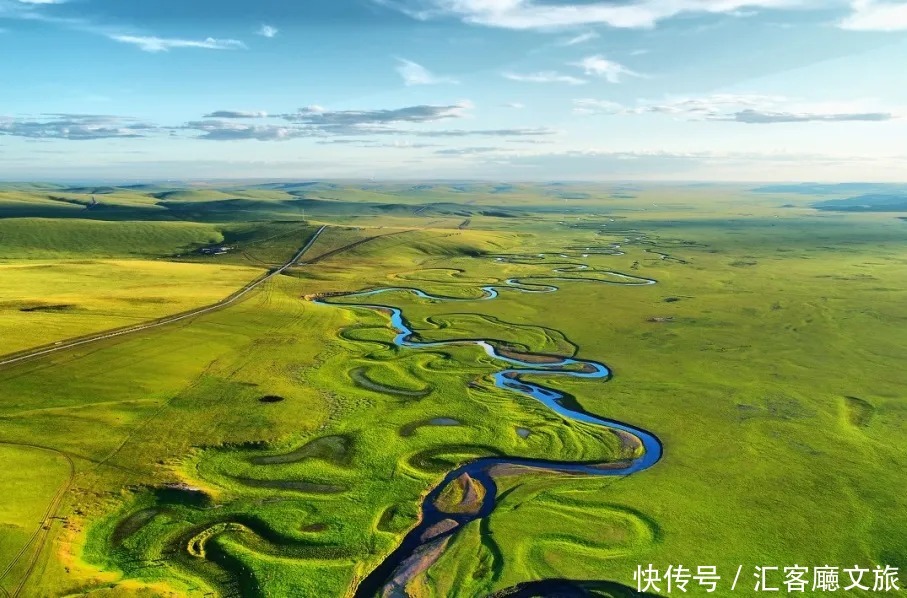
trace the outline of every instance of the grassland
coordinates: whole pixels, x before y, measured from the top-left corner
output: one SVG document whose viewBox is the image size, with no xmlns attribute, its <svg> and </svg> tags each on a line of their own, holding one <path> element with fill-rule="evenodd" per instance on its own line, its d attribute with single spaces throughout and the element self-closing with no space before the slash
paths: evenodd
<svg viewBox="0 0 907 598">
<path fill-rule="evenodd" d="M 422 496 L 455 466 L 474 457 L 496 455 L 582 461 L 618 460 L 625 454 L 619 437 L 592 426 L 570 425 L 539 403 L 494 387 L 489 376 L 501 367 L 476 346 L 398 349 L 384 313 L 307 302 L 302 296 L 385 287 L 416 287 L 437 296 L 477 300 L 482 288 L 512 278 L 560 286 L 558 293 L 501 292 L 495 301 L 434 302 L 403 292 L 384 294 L 380 302 L 399 307 L 422 340 L 486 338 L 517 351 L 603 361 L 615 372 L 610 382 L 538 376 L 535 381 L 560 390 L 588 411 L 650 430 L 664 442 L 665 456 L 654 468 L 622 479 L 511 470 L 496 475 L 498 505 L 492 515 L 464 526 L 410 589 L 419 596 L 486 596 L 533 580 L 602 580 L 630 586 L 637 563 L 715 565 L 726 575 L 757 565 L 887 564 L 907 568 L 904 429 L 907 263 L 904 222 L 889 214 L 841 214 L 812 210 L 813 195 L 750 193 L 738 187 L 448 186 L 315 184 L 221 189 L 128 189 L 103 194 L 117 209 L 66 208 L 80 213 L 40 220 L 48 193 L 82 197 L 71 190 L 22 187 L 6 192 L 21 218 L 0 219 L 0 228 L 25 224 L 0 272 L 4 283 L 31 265 L 59 271 L 58 278 L 22 278 L 19 301 L 77 293 L 85 304 L 133 318 L 152 317 L 149 305 L 128 313 L 126 297 L 146 295 L 198 303 L 289 257 L 313 229 L 301 220 L 296 201 L 305 201 L 307 218 L 332 225 L 298 265 L 236 305 L 179 324 L 79 348 L 0 370 L 0 449 L 8 462 L 0 508 L 0 551 L 4 590 L 18 595 L 344 595 L 385 557 L 415 523 Z M 126 226 L 149 237 L 140 256 L 125 242 L 87 241 L 78 227 Z M 224 242 L 239 247 L 218 262 L 192 252 L 199 246 Z M 608 270 L 658 280 L 653 286 L 617 286 Z M 130 266 L 193 273 L 155 290 L 162 278 Z M 119 265 L 123 271 L 100 282 L 90 272 Z M 9 327 L 22 326 L 27 312 L 10 312 Z M 621 587 L 598 585 L 600 595 L 623 595 Z M 169 215 L 134 221 L 134 210 Z M 619 244 L 623 256 L 596 251 Z M 237 213 L 218 220 L 235 199 Z"/>
<path fill-rule="evenodd" d="M 0 353 L 12 353 L 33 347 L 105 330 L 132 325 L 219 301 L 262 273 L 260 269 L 237 266 L 190 264 L 145 260 L 68 260 L 60 261 L 30 260 L 26 263 L 0 264 L 0 276 L 5 284 L 0 296 Z"/>
</svg>

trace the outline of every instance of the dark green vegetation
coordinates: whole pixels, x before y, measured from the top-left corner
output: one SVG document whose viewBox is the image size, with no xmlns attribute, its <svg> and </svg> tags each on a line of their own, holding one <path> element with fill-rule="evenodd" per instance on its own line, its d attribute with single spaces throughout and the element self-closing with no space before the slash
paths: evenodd
<svg viewBox="0 0 907 598">
<path fill-rule="evenodd" d="M 907 212 L 907 193 L 897 194 L 878 194 L 862 195 L 845 199 L 831 200 L 819 202 L 813 205 L 816 209 L 838 211 L 865 212 Z"/>
<path fill-rule="evenodd" d="M 850 183 L 842 184 L 805 184 L 793 185 L 774 185 L 756 188 L 753 192 L 779 194 L 794 194 L 823 197 L 823 200 L 811 204 L 815 209 L 826 211 L 855 212 L 907 212 L 907 186 L 898 184 Z M 791 203 L 783 207 L 795 207 Z"/>
<path fill-rule="evenodd" d="M 424 596 L 536 596 L 552 589 L 624 597 L 637 563 L 714 565 L 731 578 L 738 565 L 889 565 L 907 568 L 905 349 L 907 342 L 907 225 L 895 215 L 816 211 L 810 204 L 829 198 L 799 191 L 753 193 L 731 187 L 438 184 L 280 184 L 227 187 L 69 189 L 23 185 L 0 192 L 1 306 L 14 285 L 12 269 L 38 265 L 95 270 L 100 294 L 124 287 L 129 278 L 107 279 L 104 259 L 204 270 L 173 287 L 142 291 L 148 297 L 203 290 L 217 269 L 241 268 L 234 289 L 290 258 L 321 223 L 330 225 L 301 262 L 237 304 L 181 323 L 48 356 L 0 370 L 0 448 L 6 464 L 0 508 L 0 584 L 9 594 L 116 596 L 199 595 L 342 596 L 379 563 L 414 524 L 421 497 L 453 467 L 476 456 L 503 455 L 569 460 L 614 460 L 626 450 L 621 438 L 592 426 L 566 423 L 540 404 L 493 387 L 488 376 L 500 367 L 477 347 L 398 350 L 384 314 L 315 304 L 307 296 L 389 286 L 412 287 L 443 297 L 479 298 L 482 288 L 513 277 L 542 285 L 560 268 L 559 293 L 503 293 L 494 301 L 438 302 L 403 292 L 382 295 L 381 302 L 401 307 L 422 340 L 492 338 L 515 354 L 571 356 L 608 363 L 616 375 L 611 382 L 552 377 L 533 381 L 558 389 L 586 410 L 651 430 L 664 441 L 665 457 L 655 468 L 623 479 L 498 471 L 495 514 L 465 526 L 408 589 Z M 79 310 L 10 310 L 11 318 L 50 317 L 81 322 Z M 655 286 L 610 286 L 608 270 L 658 280 Z M 444 492 L 444 500 L 457 507 L 471 488 L 465 482 Z M 33 296 L 15 296 L 22 305 L 41 303 L 46 289 L 29 276 Z M 93 288 L 86 284 L 78 297 L 46 304 L 90 304 Z M 234 248 L 224 255 L 205 255 L 198 250 L 223 245 Z M 142 306 L 129 317 L 160 315 Z M 840 199 L 873 191 L 843 190 Z"/>
</svg>

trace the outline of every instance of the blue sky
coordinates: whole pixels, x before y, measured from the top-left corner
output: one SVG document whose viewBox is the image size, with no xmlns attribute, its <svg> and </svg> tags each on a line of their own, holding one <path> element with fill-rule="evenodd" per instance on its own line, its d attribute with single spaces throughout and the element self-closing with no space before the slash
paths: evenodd
<svg viewBox="0 0 907 598">
<path fill-rule="evenodd" d="M 905 180 L 907 160 L 907 0 L 281 0 L 0 0 L 0 178 L 19 180 L 99 179 L 324 178 L 486 178 L 520 180 Z"/>
</svg>

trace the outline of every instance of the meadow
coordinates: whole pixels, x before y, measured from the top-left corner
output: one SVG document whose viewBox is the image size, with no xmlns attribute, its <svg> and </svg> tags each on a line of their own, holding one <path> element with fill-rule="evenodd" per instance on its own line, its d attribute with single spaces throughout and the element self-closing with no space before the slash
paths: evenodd
<svg viewBox="0 0 907 598">
<path fill-rule="evenodd" d="M 378 303 L 400 309 L 421 342 L 487 339 L 500 351 L 544 361 L 566 356 L 606 364 L 614 375 L 606 381 L 537 374 L 526 379 L 562 393 L 571 406 L 654 433 L 665 451 L 655 466 L 628 476 L 600 476 L 521 467 L 496 468 L 494 510 L 462 525 L 403 579 L 402 590 L 413 596 L 547 595 L 520 585 L 540 580 L 599 596 L 630 596 L 636 565 L 715 565 L 728 583 L 741 564 L 746 578 L 741 594 L 753 594 L 753 566 L 879 565 L 907 568 L 904 399 L 907 334 L 907 241 L 901 213 L 847 213 L 813 209 L 818 196 L 795 192 L 753 192 L 742 186 L 278 183 L 222 187 L 72 188 L 23 185 L 0 190 L 0 336 L 4 353 L 215 302 L 285 261 L 323 225 L 328 227 L 298 264 L 231 306 L 168 326 L 101 341 L 0 369 L 0 450 L 9 465 L 0 476 L 0 587 L 11 596 L 347 596 L 383 561 L 417 523 L 424 496 L 458 466 L 483 456 L 608 464 L 633 459 L 639 450 L 625 435 L 561 417 L 539 402 L 491 383 L 503 364 L 477 346 L 397 347 L 386 311 L 345 305 Z M 469 509 L 469 485 L 442 489 L 446 508 Z M 335 295 L 384 287 L 404 287 L 373 298 Z M 236 247 L 227 255 L 207 256 L 197 251 L 218 243 Z M 532 290 L 556 284 L 557 292 L 518 292 L 506 280 Z M 498 298 L 483 301 L 488 286 L 498 287 Z M 30 305 L 74 307 L 21 311 Z"/>
<path fill-rule="evenodd" d="M 70 261 L 40 261 L 0 265 L 0 276 L 6 284 L 0 298 L 0 350 L 9 353 L 109 329 L 122 327 L 216 302 L 261 273 L 258 269 L 233 266 L 209 266 L 146 260 L 74 260 Z"/>
</svg>

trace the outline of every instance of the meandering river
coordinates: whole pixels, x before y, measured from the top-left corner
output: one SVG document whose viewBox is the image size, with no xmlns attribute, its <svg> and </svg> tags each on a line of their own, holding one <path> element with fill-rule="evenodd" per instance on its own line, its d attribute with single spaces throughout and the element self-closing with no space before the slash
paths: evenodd
<svg viewBox="0 0 907 598">
<path fill-rule="evenodd" d="M 548 282 L 559 280 L 581 281 L 585 279 L 553 276 L 509 279 L 502 284 L 481 287 L 483 294 L 479 299 L 463 299 L 431 295 L 417 288 L 390 287 L 338 295 L 316 301 L 321 304 L 350 309 L 366 309 L 388 314 L 396 333 L 394 345 L 414 349 L 449 346 L 478 345 L 491 357 L 505 366 L 493 375 L 495 386 L 535 399 L 565 419 L 583 422 L 622 432 L 638 439 L 643 451 L 636 457 L 616 462 L 577 462 L 508 457 L 488 457 L 475 459 L 452 470 L 423 498 L 420 523 L 406 535 L 399 546 L 358 585 L 355 596 L 362 598 L 400 594 L 408 581 L 425 570 L 440 557 L 449 539 L 468 523 L 488 516 L 495 508 L 497 490 L 492 470 L 502 466 L 516 466 L 549 472 L 560 472 L 598 476 L 624 476 L 644 470 L 654 465 L 662 457 L 662 446 L 657 437 L 645 430 L 589 413 L 574 405 L 566 405 L 562 392 L 524 380 L 525 376 L 560 376 L 607 380 L 612 374 L 606 365 L 594 361 L 570 358 L 557 360 L 531 361 L 503 354 L 488 340 L 459 340 L 424 342 L 414 340 L 415 334 L 399 308 L 378 304 L 361 304 L 343 300 L 360 299 L 392 292 L 409 292 L 421 298 L 439 301 L 471 301 L 496 299 L 501 291 L 536 293 L 557 292 L 558 287 Z M 464 481 L 470 488 L 484 488 L 484 495 L 475 501 L 475 508 L 456 513 L 439 507 L 438 500 L 448 485 Z M 588 280 L 592 282 L 635 286 L 654 284 L 654 280 L 608 271 L 614 280 Z M 544 283 L 528 282 L 533 278 L 543 279 Z M 570 270 L 558 267 L 556 274 Z"/>
</svg>

